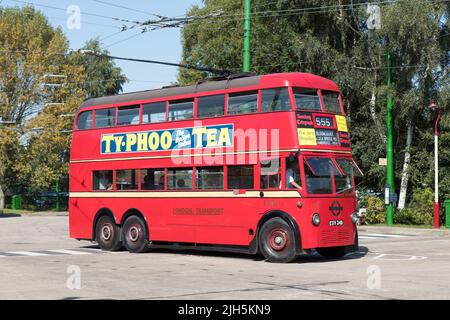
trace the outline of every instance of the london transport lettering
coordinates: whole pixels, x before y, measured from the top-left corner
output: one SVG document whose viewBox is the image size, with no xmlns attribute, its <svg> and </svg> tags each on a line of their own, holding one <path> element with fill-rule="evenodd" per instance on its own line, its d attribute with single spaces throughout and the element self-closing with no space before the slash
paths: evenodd
<svg viewBox="0 0 450 320">
<path fill-rule="evenodd" d="M 325 145 L 338 146 L 349 148 L 350 146 L 350 140 L 348 132 L 347 123 L 345 117 L 340 115 L 335 115 L 325 116 L 321 115 L 316 116 L 310 112 L 299 112 L 296 114 L 298 135 L 300 145 L 309 146 Z"/>
<path fill-rule="evenodd" d="M 179 149 L 186 149 L 224 147 L 232 146 L 234 139 L 234 129 L 232 124 L 192 127 L 164 130 L 154 130 L 139 132 L 135 132 L 104 134 L 101 137 L 101 154 L 112 154 L 136 152 L 163 151 Z"/>
</svg>

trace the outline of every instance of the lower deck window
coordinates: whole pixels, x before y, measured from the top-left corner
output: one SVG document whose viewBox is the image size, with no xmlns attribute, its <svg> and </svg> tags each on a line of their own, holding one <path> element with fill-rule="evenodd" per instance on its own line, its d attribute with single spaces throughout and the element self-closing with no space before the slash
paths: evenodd
<svg viewBox="0 0 450 320">
<path fill-rule="evenodd" d="M 266 160 L 261 161 L 260 184 L 261 189 L 266 189 L 281 188 L 281 178 L 280 163 L 280 159 L 272 159 Z"/>
<path fill-rule="evenodd" d="M 187 190 L 192 189 L 192 169 L 170 169 L 168 170 L 167 179 L 167 189 L 170 190 Z"/>
<path fill-rule="evenodd" d="M 254 185 L 254 178 L 253 166 L 229 166 L 228 169 L 228 173 L 227 177 L 228 179 L 228 189 L 253 189 Z"/>
<path fill-rule="evenodd" d="M 116 190 L 136 190 L 138 189 L 138 185 L 137 181 L 138 179 L 138 175 L 137 170 L 133 169 L 134 170 L 117 170 L 116 173 Z"/>
<path fill-rule="evenodd" d="M 209 168 L 198 168 L 196 178 L 197 176 L 197 189 L 201 190 L 204 189 L 223 189 L 223 167 L 211 167 Z"/>
<path fill-rule="evenodd" d="M 141 172 L 141 190 L 164 190 L 165 182 L 165 173 L 163 169 L 142 169 Z"/>
<path fill-rule="evenodd" d="M 113 190 L 113 171 L 111 170 L 102 170 L 100 171 L 94 171 L 93 174 L 93 189 L 94 191 L 103 190 Z"/>
</svg>

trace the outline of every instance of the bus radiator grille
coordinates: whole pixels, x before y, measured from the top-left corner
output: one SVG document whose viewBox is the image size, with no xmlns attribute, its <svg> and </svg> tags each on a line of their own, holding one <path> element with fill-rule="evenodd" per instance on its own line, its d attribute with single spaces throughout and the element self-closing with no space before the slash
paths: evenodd
<svg viewBox="0 0 450 320">
<path fill-rule="evenodd" d="M 328 246 L 329 245 L 345 243 L 344 244 L 351 242 L 352 238 L 351 232 L 348 230 L 327 230 L 320 232 L 319 240 L 319 244 L 322 245 Z"/>
</svg>

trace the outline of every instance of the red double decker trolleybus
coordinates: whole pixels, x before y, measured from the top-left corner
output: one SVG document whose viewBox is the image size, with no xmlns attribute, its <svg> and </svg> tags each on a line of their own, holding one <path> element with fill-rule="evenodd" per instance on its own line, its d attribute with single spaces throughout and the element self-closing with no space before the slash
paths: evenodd
<svg viewBox="0 0 450 320">
<path fill-rule="evenodd" d="M 355 179 L 362 174 L 352 158 L 347 125 L 338 86 L 332 81 L 315 75 L 302 73 L 284 73 L 258 76 L 232 76 L 225 79 L 214 79 L 183 87 L 172 87 L 91 99 L 84 102 L 78 111 L 73 131 L 70 166 L 70 197 L 69 206 L 70 236 L 76 239 L 95 240 L 103 250 L 117 250 L 123 246 L 131 252 L 143 252 L 151 248 L 166 247 L 262 253 L 270 262 L 288 262 L 313 249 L 326 257 L 340 257 L 357 247 Z"/>
</svg>

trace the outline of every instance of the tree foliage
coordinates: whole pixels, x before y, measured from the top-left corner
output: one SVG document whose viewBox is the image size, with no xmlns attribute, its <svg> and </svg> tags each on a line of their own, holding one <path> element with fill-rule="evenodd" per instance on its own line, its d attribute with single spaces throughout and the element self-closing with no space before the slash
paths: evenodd
<svg viewBox="0 0 450 320">
<path fill-rule="evenodd" d="M 110 59 L 87 56 L 69 50 L 68 42 L 61 30 L 51 26 L 43 14 L 30 7 L 0 9 L 0 41 L 2 54 L 0 56 L 0 114 L 3 124 L 0 124 L 0 188 L 11 193 L 31 193 L 51 190 L 56 182 L 68 176 L 68 167 L 71 132 L 75 114 L 79 106 L 87 97 L 118 93 L 126 79 Z M 100 52 L 98 41 L 94 40 L 87 43 L 85 49 Z"/>
<path fill-rule="evenodd" d="M 354 156 L 366 173 L 365 188 L 381 190 L 385 183 L 385 167 L 378 166 L 378 158 L 385 158 L 386 132 L 386 99 L 389 94 L 393 100 L 395 169 L 397 192 L 402 172 L 408 125 L 413 127 L 413 138 L 410 151 L 411 155 L 409 194 L 433 183 L 433 127 L 436 114 L 429 110 L 430 99 L 435 99 L 445 111 L 441 121 L 440 164 L 441 198 L 450 198 L 450 128 L 448 71 L 449 61 L 449 39 L 448 34 L 449 4 L 427 0 L 398 1 L 380 4 L 382 29 L 373 31 L 367 29 L 367 1 L 333 0 L 300 0 L 282 1 L 252 0 L 251 46 L 252 64 L 251 71 L 260 74 L 283 72 L 309 72 L 329 78 L 337 82 L 342 92 L 349 125 Z M 243 0 L 205 0 L 202 8 L 193 6 L 188 15 L 204 17 L 216 13 L 216 17 L 200 19 L 189 24 L 182 31 L 183 63 L 240 71 L 242 64 L 243 32 Z M 178 80 L 180 84 L 194 83 L 209 74 L 180 68 Z M 386 84 L 386 54 L 388 47 L 392 56 L 393 87 L 388 91 Z"/>
</svg>

